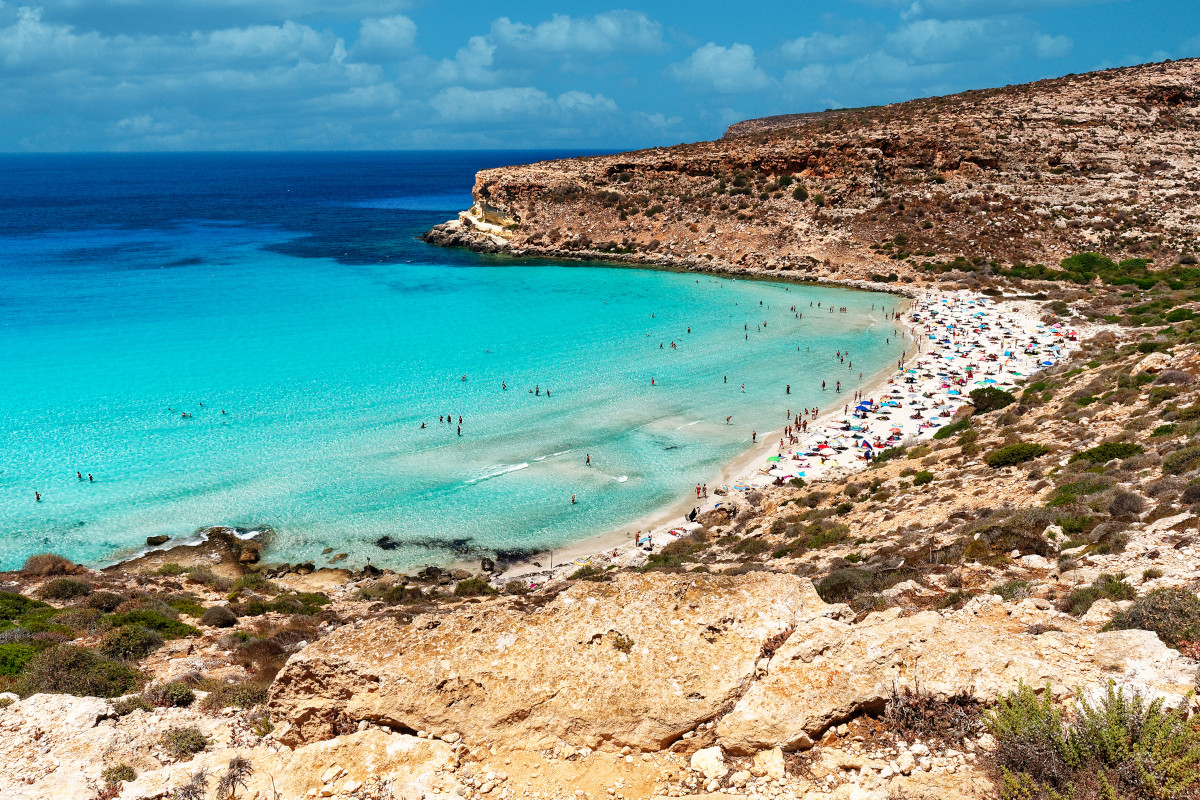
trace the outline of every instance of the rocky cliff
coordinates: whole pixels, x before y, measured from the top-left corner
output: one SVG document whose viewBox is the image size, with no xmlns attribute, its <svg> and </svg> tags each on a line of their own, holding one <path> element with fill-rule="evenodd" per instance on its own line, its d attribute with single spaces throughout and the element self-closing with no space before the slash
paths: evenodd
<svg viewBox="0 0 1200 800">
<path fill-rule="evenodd" d="M 1200 237 L 1196 136 L 1200 127 L 1200 62 L 1192 60 L 1132 67 L 886 106 L 744 122 L 719 141 L 483 171 L 476 178 L 473 208 L 427 235 L 430 241 L 497 252 L 644 261 L 706 269 L 792 272 L 806 277 L 923 279 L 937 265 L 964 264 L 1054 264 L 1071 253 L 1099 250 L 1119 258 L 1144 257 L 1171 263 Z"/>
</svg>

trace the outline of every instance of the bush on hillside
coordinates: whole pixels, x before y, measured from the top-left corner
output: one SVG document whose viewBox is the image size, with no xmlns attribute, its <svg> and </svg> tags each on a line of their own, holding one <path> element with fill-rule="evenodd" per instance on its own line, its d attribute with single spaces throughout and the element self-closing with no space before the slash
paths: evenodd
<svg viewBox="0 0 1200 800">
<path fill-rule="evenodd" d="M 1161 697 L 1148 703 L 1139 693 L 1118 689 L 1110 680 L 1104 697 L 1093 703 L 1079 701 L 1070 717 L 1054 706 L 1048 686 L 1041 699 L 1025 684 L 1001 700 L 985 721 L 997 745 L 992 757 L 1001 774 L 1000 796 L 1006 800 L 1032 800 L 1036 798 L 1112 798 L 1116 800 L 1182 800 L 1195 797 L 1200 784 L 1200 726 L 1187 719 L 1186 707 L 1166 711 Z"/>
<path fill-rule="evenodd" d="M 1075 616 L 1083 616 L 1097 600 L 1106 599 L 1117 601 L 1133 599 L 1136 595 L 1136 590 L 1126 582 L 1124 573 L 1111 574 L 1102 573 L 1090 585 L 1073 591 L 1060 601 L 1059 609 Z"/>
<path fill-rule="evenodd" d="M 993 468 L 999 468 L 1017 465 L 1037 458 L 1049 452 L 1049 448 L 1042 444 L 1022 442 L 998 449 L 989 454 L 986 458 L 987 465 Z"/>
<path fill-rule="evenodd" d="M 74 574 L 78 568 L 69 560 L 56 554 L 44 553 L 28 557 L 21 571 L 23 576 L 27 578 L 38 578 Z"/>
<path fill-rule="evenodd" d="M 217 605 L 211 607 L 204 611 L 200 619 L 201 623 L 208 626 L 222 628 L 231 627 L 237 623 L 237 616 L 229 607 L 222 605 Z"/>
<path fill-rule="evenodd" d="M 939 428 L 934 434 L 933 439 L 938 440 L 943 440 L 960 433 L 970 428 L 970 422 L 969 417 Z"/>
<path fill-rule="evenodd" d="M 25 667 L 14 689 L 22 698 L 38 693 L 52 693 L 109 698 L 124 695 L 141 685 L 145 678 L 134 666 L 105 658 L 96 651 L 68 644 L 59 644 L 38 654 Z"/>
<path fill-rule="evenodd" d="M 139 625 L 127 625 L 109 631 L 101 639 L 98 646 L 102 653 L 111 658 L 127 661 L 134 661 L 145 657 L 160 647 L 164 641 L 163 637 L 155 631 Z"/>
<path fill-rule="evenodd" d="M 174 639 L 197 635 L 201 632 L 194 627 L 178 621 L 156 610 L 148 608 L 139 608 L 115 614 L 107 618 L 104 622 L 111 628 L 127 626 L 138 626 L 147 628 L 160 634 L 165 638 Z"/>
<path fill-rule="evenodd" d="M 1163 458 L 1162 469 L 1164 474 L 1175 475 L 1186 473 L 1200 465 L 1200 446 L 1186 446 L 1172 452 Z"/>
<path fill-rule="evenodd" d="M 31 645 L 20 643 L 11 643 L 7 644 L 0 644 L 0 676 L 15 676 L 21 673 L 25 667 L 36 655 L 38 649 Z"/>
<path fill-rule="evenodd" d="M 1154 631 L 1164 643 L 1172 647 L 1177 647 L 1181 641 L 1200 641 L 1200 601 L 1195 594 L 1182 589 L 1164 588 L 1155 590 L 1136 600 L 1130 608 L 1117 614 L 1105 630 L 1140 629 Z"/>
<path fill-rule="evenodd" d="M 172 757 L 178 761 L 190 760 L 195 754 L 204 750 L 212 742 L 197 726 L 188 726 L 186 727 L 173 727 L 163 733 L 160 739 L 160 743 L 165 751 Z"/>
<path fill-rule="evenodd" d="M 457 583 L 454 592 L 455 596 L 462 597 L 468 597 L 484 595 L 493 595 L 498 594 L 497 590 L 490 586 L 487 581 L 477 577 L 473 577 Z"/>
<path fill-rule="evenodd" d="M 44 599 L 66 600 L 88 595 L 92 592 L 91 586 L 85 582 L 71 578 L 61 577 L 49 581 L 38 590 L 37 594 Z"/>
<path fill-rule="evenodd" d="M 1009 392 L 993 387 L 985 387 L 970 391 L 970 397 L 971 403 L 977 413 L 982 414 L 1003 408 L 1016 402 L 1017 398 Z"/>
<path fill-rule="evenodd" d="M 1111 442 L 1074 454 L 1070 460 L 1070 464 L 1083 460 L 1098 464 L 1102 464 L 1115 459 L 1126 459 L 1144 452 L 1144 448 L 1139 444 L 1128 442 Z"/>
</svg>

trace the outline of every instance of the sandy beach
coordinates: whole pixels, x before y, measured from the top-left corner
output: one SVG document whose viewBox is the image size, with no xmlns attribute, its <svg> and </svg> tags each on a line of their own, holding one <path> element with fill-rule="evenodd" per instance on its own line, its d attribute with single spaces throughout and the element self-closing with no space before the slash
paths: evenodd
<svg viewBox="0 0 1200 800">
<path fill-rule="evenodd" d="M 1009 391 L 1036 372 L 1052 365 L 1077 346 L 1079 332 L 1041 322 L 1033 305 L 963 292 L 928 291 L 908 302 L 896 321 L 904 326 L 909 339 L 919 344 L 899 368 L 882 372 L 860 390 L 830 395 L 831 406 L 819 410 L 815 417 L 807 416 L 808 430 L 783 437 L 787 426 L 762 433 L 758 444 L 726 467 L 708 485 L 709 497 L 698 499 L 690 495 L 617 531 L 592 537 L 554 551 L 553 568 L 542 558 L 514 563 L 492 577 L 495 584 L 527 579 L 533 586 L 590 564 L 600 568 L 638 565 L 685 532 L 700 526 L 685 517 L 695 507 L 702 514 L 720 507 L 733 495 L 798 478 L 811 484 L 869 468 L 871 459 L 883 450 L 930 439 L 968 402 L 971 390 L 991 386 Z M 633 542 L 633 531 L 642 531 L 640 547 Z"/>
</svg>

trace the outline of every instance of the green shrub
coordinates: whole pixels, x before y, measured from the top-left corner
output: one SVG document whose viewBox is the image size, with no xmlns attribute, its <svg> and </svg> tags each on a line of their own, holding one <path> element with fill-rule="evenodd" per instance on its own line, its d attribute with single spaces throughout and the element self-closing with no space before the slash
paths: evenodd
<svg viewBox="0 0 1200 800">
<path fill-rule="evenodd" d="M 1049 452 L 1049 448 L 1042 444 L 1022 442 L 995 450 L 985 458 L 987 465 L 993 468 L 998 468 L 1020 464 L 1037 458 Z"/>
<path fill-rule="evenodd" d="M 194 627 L 178 621 L 158 611 L 147 608 L 140 608 L 112 615 L 104 621 L 111 628 L 126 626 L 140 626 L 156 632 L 169 639 L 182 638 L 197 635 L 201 632 Z"/>
<path fill-rule="evenodd" d="M 1009 601 L 1026 598 L 1029 585 L 1027 581 L 1019 580 L 1013 580 L 1000 584 L 995 585 L 988 591 L 992 594 L 1001 596 L 1004 600 Z"/>
<path fill-rule="evenodd" d="M 37 652 L 36 648 L 31 645 L 15 643 L 0 644 L 0 676 L 15 676 L 21 673 L 27 663 L 33 659 Z"/>
<path fill-rule="evenodd" d="M 1024 684 L 1001 700 L 985 721 L 997 744 L 992 757 L 1001 773 L 1000 796 L 1006 800 L 1032 800 L 1036 798 L 1092 797 L 1119 800 L 1180 800 L 1193 797 L 1200 777 L 1200 727 L 1188 721 L 1184 709 L 1165 711 L 1161 697 L 1148 703 L 1136 692 L 1127 695 L 1110 681 L 1105 696 L 1096 703 L 1079 702 L 1067 723 L 1064 712 L 1055 708 L 1048 689 L 1041 700 Z"/>
<path fill-rule="evenodd" d="M 49 581 L 40 588 L 38 595 L 45 599 L 66 600 L 88 595 L 92 592 L 92 587 L 85 582 L 70 578 L 60 577 Z"/>
<path fill-rule="evenodd" d="M 178 613 L 185 614 L 192 617 L 199 617 L 203 615 L 205 608 L 194 595 L 187 594 L 176 594 L 165 598 L 166 605 Z"/>
<path fill-rule="evenodd" d="M 111 766 L 104 769 L 101 776 L 107 786 L 111 788 L 125 782 L 131 782 L 135 780 L 137 776 L 136 772 L 133 768 L 126 764 L 122 764 Z"/>
<path fill-rule="evenodd" d="M 938 440 L 943 440 L 960 433 L 970 428 L 970 421 L 968 417 L 940 428 L 934 434 L 933 439 Z"/>
<path fill-rule="evenodd" d="M 223 628 L 231 627 L 237 623 L 237 616 L 229 607 L 222 605 L 215 605 L 202 612 L 200 619 L 201 623 L 208 626 Z"/>
<path fill-rule="evenodd" d="M 933 481 L 934 477 L 933 473 L 928 471 L 918 471 L 913 477 L 913 486 L 921 486 L 929 483 Z"/>
<path fill-rule="evenodd" d="M 591 564 L 586 564 L 575 571 L 567 578 L 570 580 L 577 580 L 600 581 L 604 580 L 607 576 L 605 571 Z"/>
<path fill-rule="evenodd" d="M 801 202 L 808 200 L 809 195 L 805 187 L 801 186 L 797 186 L 792 193 L 793 198 Z"/>
<path fill-rule="evenodd" d="M 1124 572 L 1114 575 L 1103 573 L 1095 579 L 1091 585 L 1073 591 L 1060 602 L 1060 609 L 1075 616 L 1083 616 L 1097 600 L 1106 599 L 1115 601 L 1128 600 L 1136 597 L 1136 590 L 1126 582 Z"/>
<path fill-rule="evenodd" d="M 1155 386 L 1150 391 L 1148 397 L 1148 403 L 1150 407 L 1154 407 L 1160 404 L 1164 401 L 1176 396 L 1180 393 L 1180 389 L 1170 386 Z"/>
<path fill-rule="evenodd" d="M 152 712 L 154 708 L 153 704 L 142 694 L 128 696 L 115 701 L 112 705 L 115 713 L 119 716 L 125 716 L 135 711 L 140 710 L 147 712 Z"/>
<path fill-rule="evenodd" d="M 1071 463 L 1083 460 L 1098 464 L 1102 464 L 1115 459 L 1126 459 L 1144 452 L 1144 448 L 1139 444 L 1127 442 L 1111 442 L 1075 454 L 1070 458 Z"/>
<path fill-rule="evenodd" d="M 858 568 L 846 568 L 832 572 L 818 583 L 816 587 L 819 596 L 827 603 L 839 603 L 848 602 L 871 589 L 874 581 L 874 576 L 872 572 L 866 569 Z"/>
<path fill-rule="evenodd" d="M 1182 474 L 1200 465 L 1200 446 L 1187 446 L 1174 451 L 1165 456 L 1162 463 L 1163 474 Z"/>
<path fill-rule="evenodd" d="M 121 660 L 134 661 L 145 657 L 160 647 L 165 639 L 157 632 L 140 625 L 126 625 L 108 632 L 101 638 L 98 647 L 108 657 Z"/>
<path fill-rule="evenodd" d="M 1147 581 L 1156 579 L 1162 577 L 1164 573 L 1162 569 L 1156 568 L 1148 568 L 1143 570 L 1142 577 L 1143 581 Z"/>
<path fill-rule="evenodd" d="M 184 573 L 184 568 L 180 565 L 176 563 L 165 563 L 158 568 L 154 573 L 158 575 L 171 577 L 178 576 Z"/>
<path fill-rule="evenodd" d="M 1140 629 L 1154 631 L 1165 644 L 1175 648 L 1182 641 L 1200 641 L 1200 598 L 1186 590 L 1174 588 L 1165 588 L 1156 590 L 1136 600 L 1130 608 L 1118 613 L 1104 630 Z"/>
<path fill-rule="evenodd" d="M 985 387 L 970 391 L 971 403 L 977 413 L 986 413 L 1003 408 L 1016 402 L 1016 397 L 1007 391 L 993 387 Z"/>
<path fill-rule="evenodd" d="M 873 458 L 873 464 L 881 464 L 887 461 L 904 455 L 906 448 L 901 446 L 884 449 Z"/>
<path fill-rule="evenodd" d="M 86 602 L 87 606 L 106 613 L 111 613 L 127 599 L 124 596 L 110 591 L 97 591 L 89 595 Z"/>
<path fill-rule="evenodd" d="M 749 556 L 756 556 L 768 552 L 771 548 L 770 544 L 760 538 L 752 537 L 745 537 L 734 546 L 733 551 L 734 552 Z"/>
<path fill-rule="evenodd" d="M 484 579 L 477 577 L 473 577 L 457 582 L 454 592 L 455 596 L 462 597 L 468 597 L 484 595 L 495 595 L 499 592 L 494 588 Z"/>
<path fill-rule="evenodd" d="M 39 609 L 47 610 L 52 609 L 49 605 L 26 597 L 19 594 L 4 592 L 0 592 L 0 620 L 15 621 L 32 611 Z"/>
<path fill-rule="evenodd" d="M 154 706 L 163 707 L 189 707 L 195 700 L 195 695 L 192 689 L 185 683 L 179 681 L 175 681 L 160 686 L 152 687 L 146 690 L 145 696 Z"/>
<path fill-rule="evenodd" d="M 1177 429 L 1176 425 L 1172 423 L 1157 426 L 1151 433 L 1151 437 L 1160 437 L 1169 436 L 1175 434 Z"/>
<path fill-rule="evenodd" d="M 190 760 L 195 754 L 204 750 L 212 742 L 197 726 L 187 726 L 185 727 L 172 727 L 162 734 L 160 742 L 164 750 L 173 758 L 178 761 Z"/>
<path fill-rule="evenodd" d="M 23 697 L 38 693 L 53 693 L 110 698 L 126 694 L 142 684 L 144 678 L 139 670 L 127 664 L 107 659 L 95 651 L 67 644 L 60 644 L 41 652 L 26 665 L 15 686 L 15 691 Z"/>
<path fill-rule="evenodd" d="M 209 693 L 204 699 L 201 707 L 210 711 L 229 707 L 250 708 L 265 703 L 268 698 L 269 686 L 263 683 L 252 681 L 244 681 L 233 683 L 224 683 L 210 687 L 201 687 L 209 689 Z"/>
</svg>

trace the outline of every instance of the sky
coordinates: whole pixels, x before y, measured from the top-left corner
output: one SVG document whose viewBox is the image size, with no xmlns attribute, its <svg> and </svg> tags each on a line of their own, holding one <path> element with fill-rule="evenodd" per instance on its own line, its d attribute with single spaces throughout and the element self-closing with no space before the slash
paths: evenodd
<svg viewBox="0 0 1200 800">
<path fill-rule="evenodd" d="M 489 0 L 0 0 L 0 152 L 487 149 L 570 148 L 615 150 L 717 138 L 731 122 L 766 115 L 878 104 L 1150 61 L 1200 56 L 1200 8 L 1195 0 L 762 0 L 566 2 L 559 0 Z"/>
</svg>

